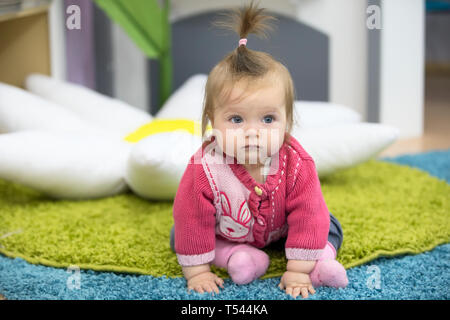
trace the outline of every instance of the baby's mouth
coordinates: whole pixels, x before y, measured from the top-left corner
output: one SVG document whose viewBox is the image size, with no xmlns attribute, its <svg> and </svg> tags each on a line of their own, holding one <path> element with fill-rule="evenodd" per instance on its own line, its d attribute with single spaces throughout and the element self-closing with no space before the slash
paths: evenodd
<svg viewBox="0 0 450 320">
<path fill-rule="evenodd" d="M 247 150 L 251 150 L 256 149 L 256 150 L 260 148 L 258 145 L 247 145 L 243 147 L 243 148 Z"/>
</svg>

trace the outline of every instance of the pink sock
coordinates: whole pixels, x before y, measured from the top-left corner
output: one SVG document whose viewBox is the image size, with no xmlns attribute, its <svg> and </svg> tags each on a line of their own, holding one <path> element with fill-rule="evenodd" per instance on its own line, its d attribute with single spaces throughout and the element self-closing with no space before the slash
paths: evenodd
<svg viewBox="0 0 450 320">
<path fill-rule="evenodd" d="M 328 242 L 321 256 L 316 263 L 316 264 L 310 275 L 311 280 L 314 287 L 326 286 L 338 288 L 342 288 L 347 286 L 348 280 L 345 269 L 336 259 L 336 250 L 330 242 Z"/>
<path fill-rule="evenodd" d="M 216 240 L 215 258 L 212 263 L 219 267 L 226 268 L 233 282 L 237 284 L 245 284 L 249 283 L 263 275 L 264 275 L 269 265 L 269 256 L 263 251 L 249 245 L 243 244 L 237 244 L 217 239 Z"/>
</svg>

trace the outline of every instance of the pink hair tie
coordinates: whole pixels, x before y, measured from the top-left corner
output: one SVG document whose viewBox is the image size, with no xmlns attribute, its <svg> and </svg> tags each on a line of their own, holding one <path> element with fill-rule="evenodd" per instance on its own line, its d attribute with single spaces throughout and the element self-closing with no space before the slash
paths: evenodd
<svg viewBox="0 0 450 320">
<path fill-rule="evenodd" d="M 246 45 L 247 41 L 247 39 L 245 38 L 243 38 L 239 40 L 239 46 L 244 45 Z"/>
</svg>

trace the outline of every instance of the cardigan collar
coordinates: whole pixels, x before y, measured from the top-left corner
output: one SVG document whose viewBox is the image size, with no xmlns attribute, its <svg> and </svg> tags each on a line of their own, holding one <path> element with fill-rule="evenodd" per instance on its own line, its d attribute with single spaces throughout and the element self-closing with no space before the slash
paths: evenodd
<svg viewBox="0 0 450 320">
<path fill-rule="evenodd" d="M 238 179 L 252 192 L 254 192 L 256 187 L 262 190 L 261 199 L 265 199 L 270 192 L 277 186 L 279 181 L 283 156 L 285 152 L 283 146 L 279 151 L 272 156 L 269 172 L 264 183 L 260 183 L 255 180 L 250 174 L 247 170 L 244 165 L 236 162 L 230 163 L 229 166 Z M 273 160 L 278 159 L 278 162 Z"/>
</svg>

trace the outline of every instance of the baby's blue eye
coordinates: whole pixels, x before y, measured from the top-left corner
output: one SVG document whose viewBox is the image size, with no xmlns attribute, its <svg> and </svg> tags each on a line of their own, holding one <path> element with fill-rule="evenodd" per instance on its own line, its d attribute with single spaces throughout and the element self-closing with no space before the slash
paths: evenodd
<svg viewBox="0 0 450 320">
<path fill-rule="evenodd" d="M 274 119 L 274 117 L 272 116 L 265 116 L 264 118 L 264 122 L 267 123 L 272 123 Z"/>
<path fill-rule="evenodd" d="M 240 123 L 242 122 L 242 118 L 239 116 L 232 116 L 230 119 L 232 123 Z"/>
</svg>

